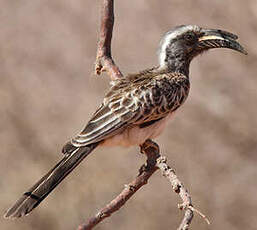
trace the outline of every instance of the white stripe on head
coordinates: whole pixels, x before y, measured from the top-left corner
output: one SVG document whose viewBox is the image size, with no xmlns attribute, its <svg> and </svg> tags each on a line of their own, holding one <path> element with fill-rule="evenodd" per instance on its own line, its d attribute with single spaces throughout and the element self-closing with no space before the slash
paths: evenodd
<svg viewBox="0 0 257 230">
<path fill-rule="evenodd" d="M 195 25 L 182 25 L 176 27 L 172 30 L 167 32 L 163 37 L 160 42 L 158 54 L 159 56 L 159 63 L 161 68 L 165 67 L 166 65 L 165 61 L 166 57 L 166 50 L 170 43 L 179 36 L 186 32 L 191 31 L 197 30 L 199 27 Z"/>
</svg>

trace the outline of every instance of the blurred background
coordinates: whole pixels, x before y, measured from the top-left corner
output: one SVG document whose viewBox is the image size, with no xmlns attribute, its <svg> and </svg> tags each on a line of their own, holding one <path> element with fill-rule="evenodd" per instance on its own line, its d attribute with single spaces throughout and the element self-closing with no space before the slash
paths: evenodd
<svg viewBox="0 0 257 230">
<path fill-rule="evenodd" d="M 212 223 L 209 227 L 197 214 L 192 222 L 192 229 L 257 229 L 257 170 L 256 166 L 257 158 L 257 76 L 257 43 L 257 0 L 240 1 L 242 0 L 213 1 L 197 0 L 192 1 L 170 0 L 161 1 L 153 0 L 131 0 L 129 1 L 116 1 L 115 8 L 116 17 L 113 40 L 113 55 L 116 62 L 124 73 L 132 73 L 158 64 L 156 53 L 161 35 L 173 27 L 182 24 L 196 24 L 204 27 L 224 29 L 238 34 L 241 42 L 250 53 L 247 57 L 231 50 L 215 49 L 194 60 L 191 66 L 191 92 L 187 101 L 163 135 L 157 140 L 164 155 L 168 156 L 169 162 L 192 195 L 194 205 L 210 218 Z M 64 143 L 81 130 L 100 103 L 109 85 L 108 76 L 95 77 L 93 71 L 99 27 L 101 1 L 79 0 L 22 0 L 5 0 L 1 2 L 0 15 L 0 147 L 0 215 L 28 188 L 62 157 L 60 151 Z M 13 221 L 0 218 L 1 229 L 73 229 L 93 215 L 122 190 L 124 185 L 134 179 L 138 169 L 145 159 L 136 148 L 98 149 L 91 155 L 36 209 L 27 217 Z M 176 229 L 183 215 L 177 208 L 177 204 L 181 202 L 171 189 L 169 184 L 158 171 L 143 188 L 117 213 L 99 225 L 96 229 L 148 230 L 165 229 Z"/>
</svg>

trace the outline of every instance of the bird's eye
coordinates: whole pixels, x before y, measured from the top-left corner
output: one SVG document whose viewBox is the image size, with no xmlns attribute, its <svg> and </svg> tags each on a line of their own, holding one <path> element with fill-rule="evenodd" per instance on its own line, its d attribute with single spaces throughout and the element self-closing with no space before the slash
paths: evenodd
<svg viewBox="0 0 257 230">
<path fill-rule="evenodd" d="M 184 38 L 185 38 L 186 41 L 191 42 L 195 41 L 195 34 L 191 33 L 187 33 Z"/>
</svg>

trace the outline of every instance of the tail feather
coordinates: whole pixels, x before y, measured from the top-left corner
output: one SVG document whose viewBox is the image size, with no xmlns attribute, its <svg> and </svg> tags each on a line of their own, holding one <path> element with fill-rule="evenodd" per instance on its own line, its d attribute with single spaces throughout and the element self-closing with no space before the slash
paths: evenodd
<svg viewBox="0 0 257 230">
<path fill-rule="evenodd" d="M 39 205 L 42 200 L 46 198 L 49 193 L 73 170 L 90 152 L 96 148 L 99 143 L 95 143 L 82 147 L 74 148 L 71 153 L 65 155 L 63 159 L 60 161 L 44 176 L 33 186 L 26 192 L 25 192 L 21 198 L 17 200 L 15 204 L 5 213 L 5 218 L 18 218 L 28 214 L 30 212 L 37 206 Z"/>
</svg>

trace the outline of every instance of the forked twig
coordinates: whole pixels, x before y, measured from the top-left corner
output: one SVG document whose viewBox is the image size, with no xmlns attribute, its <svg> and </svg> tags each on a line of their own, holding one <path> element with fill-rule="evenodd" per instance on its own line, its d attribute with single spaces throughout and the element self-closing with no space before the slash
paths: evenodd
<svg viewBox="0 0 257 230">
<path fill-rule="evenodd" d="M 109 76 L 113 80 L 123 77 L 123 76 L 117 65 L 116 66 L 114 62 L 111 55 L 111 42 L 113 29 L 114 21 L 114 13 L 113 8 L 114 0 L 103 0 L 102 8 L 101 13 L 101 24 L 97 53 L 95 65 L 95 74 L 100 75 L 103 71 L 107 71 Z"/>
<path fill-rule="evenodd" d="M 121 193 L 102 209 L 93 217 L 89 219 L 87 223 L 81 225 L 78 229 L 81 230 L 90 230 L 107 217 L 111 216 L 111 214 L 120 209 L 127 201 L 130 198 L 144 185 L 147 184 L 148 180 L 156 170 L 160 169 L 163 175 L 168 179 L 171 184 L 173 190 L 180 195 L 183 203 L 178 205 L 179 209 L 185 210 L 185 214 L 178 229 L 179 230 L 187 230 L 193 218 L 193 213 L 195 212 L 205 219 L 208 224 L 209 221 L 203 214 L 193 207 L 190 196 L 188 192 L 182 183 L 177 177 L 174 170 L 169 167 L 166 162 L 166 158 L 160 155 L 159 151 L 159 147 L 156 143 L 151 140 L 147 140 L 141 147 L 141 152 L 145 154 L 147 158 L 146 164 L 141 166 L 138 175 L 132 182 L 125 186 Z"/>
<path fill-rule="evenodd" d="M 158 152 L 150 146 L 146 143 L 141 147 L 141 151 L 146 154 L 147 158 L 147 163 L 145 164 L 140 168 L 138 176 L 130 183 L 126 185 L 120 194 L 102 209 L 97 213 L 94 217 L 90 218 L 88 222 L 79 226 L 78 230 L 90 230 L 99 223 L 107 217 L 108 217 L 114 212 L 119 210 L 133 194 L 134 195 L 143 185 L 147 184 L 148 179 L 149 179 L 154 172 L 158 169 L 155 165 L 156 165 L 156 161 L 159 156 L 159 152 Z"/>
<path fill-rule="evenodd" d="M 192 220 L 193 216 L 193 210 L 189 207 L 192 207 L 192 203 L 190 195 L 176 175 L 174 170 L 170 168 L 167 164 L 167 159 L 163 156 L 157 159 L 157 166 L 161 171 L 163 175 L 164 176 L 168 179 L 171 184 L 173 190 L 177 193 L 178 193 L 183 202 L 183 203 L 178 205 L 178 209 L 185 210 L 185 214 L 183 219 L 178 229 L 188 229 L 188 227 Z"/>
<path fill-rule="evenodd" d="M 162 173 L 169 181 L 173 190 L 179 195 L 182 200 L 182 204 L 178 204 L 178 208 L 185 211 L 184 217 L 181 222 L 177 230 L 184 230 L 188 229 L 194 215 L 194 212 L 198 213 L 209 225 L 209 220 L 199 211 L 193 207 L 190 195 L 176 175 L 174 170 L 168 166 L 166 158 L 160 155 L 159 146 L 151 140 L 147 140 L 141 147 L 141 152 L 145 154 L 147 158 L 146 163 L 140 168 L 139 173 L 133 181 L 124 187 L 120 194 L 85 223 L 79 226 L 78 230 L 90 230 L 107 217 L 111 216 L 111 214 L 120 209 L 143 185 L 147 184 L 148 180 L 156 170 L 160 169 Z M 100 75 L 103 71 L 107 71 L 112 81 L 113 80 L 121 78 L 123 76 L 119 69 L 115 64 L 111 56 L 111 41 L 114 22 L 113 5 L 114 0 L 103 0 L 101 22 L 101 28 L 96 60 L 95 67 L 96 74 Z"/>
</svg>

